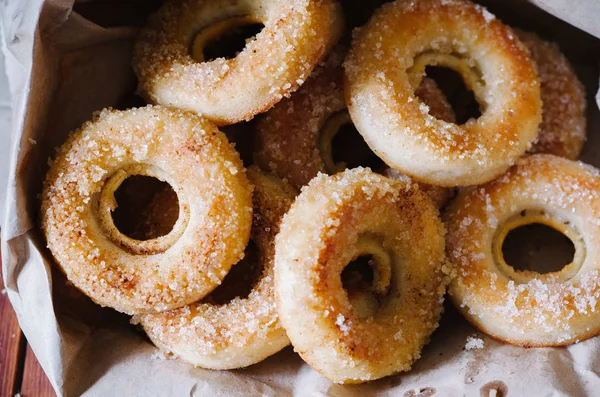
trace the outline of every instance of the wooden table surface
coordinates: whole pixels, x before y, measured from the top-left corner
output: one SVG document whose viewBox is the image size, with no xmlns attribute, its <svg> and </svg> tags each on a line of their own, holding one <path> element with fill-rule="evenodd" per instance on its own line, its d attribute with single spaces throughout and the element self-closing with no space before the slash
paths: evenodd
<svg viewBox="0 0 600 397">
<path fill-rule="evenodd" d="M 20 392 L 20 396 L 31 397 L 52 397 L 56 396 L 48 380 L 19 327 L 16 316 L 8 299 L 2 278 L 0 278 L 0 397 L 11 397 Z"/>
</svg>

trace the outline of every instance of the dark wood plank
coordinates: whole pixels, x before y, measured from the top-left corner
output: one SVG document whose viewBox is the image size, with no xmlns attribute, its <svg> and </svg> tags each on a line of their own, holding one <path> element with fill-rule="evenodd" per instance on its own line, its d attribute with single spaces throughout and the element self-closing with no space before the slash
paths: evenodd
<svg viewBox="0 0 600 397">
<path fill-rule="evenodd" d="M 56 395 L 51 385 L 42 369 L 29 345 L 28 344 L 25 359 L 25 363 L 22 383 L 20 392 L 22 397 L 55 397 Z"/>
<path fill-rule="evenodd" d="M 19 391 L 24 359 L 23 354 L 22 344 L 24 340 L 15 315 L 7 296 L 2 277 L 0 277 L 0 378 L 0 396 L 12 396 Z"/>
</svg>

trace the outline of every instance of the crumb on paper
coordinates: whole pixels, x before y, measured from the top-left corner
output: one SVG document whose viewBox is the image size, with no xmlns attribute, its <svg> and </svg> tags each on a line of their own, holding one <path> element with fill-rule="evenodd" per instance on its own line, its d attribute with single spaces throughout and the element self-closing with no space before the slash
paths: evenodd
<svg viewBox="0 0 600 397">
<path fill-rule="evenodd" d="M 475 336 L 468 336 L 467 339 L 465 346 L 465 350 L 470 351 L 470 350 L 479 349 L 483 349 L 484 345 L 484 343 L 482 339 Z"/>
<path fill-rule="evenodd" d="M 173 360 L 177 358 L 177 355 L 173 353 L 162 351 L 158 348 L 151 356 L 152 361 L 153 360 Z"/>
<path fill-rule="evenodd" d="M 33 139 L 30 137 L 29 136 L 28 141 L 29 143 L 33 145 L 36 145 L 37 143 L 37 141 Z"/>
<path fill-rule="evenodd" d="M 427 387 L 423 388 L 417 388 L 410 390 L 404 394 L 404 396 L 409 397 L 429 397 L 435 395 L 435 389 L 430 387 Z"/>
<path fill-rule="evenodd" d="M 166 360 L 168 359 L 162 351 L 157 349 L 151 356 L 151 359 L 154 360 Z"/>
</svg>

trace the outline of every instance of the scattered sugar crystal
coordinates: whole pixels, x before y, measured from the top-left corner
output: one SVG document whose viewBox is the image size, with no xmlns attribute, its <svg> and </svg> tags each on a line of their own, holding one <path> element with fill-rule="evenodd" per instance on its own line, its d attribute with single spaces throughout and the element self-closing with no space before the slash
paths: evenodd
<svg viewBox="0 0 600 397">
<path fill-rule="evenodd" d="M 491 13 L 485 8 L 482 9 L 482 14 L 487 23 L 495 19 L 495 16 Z"/>
<path fill-rule="evenodd" d="M 164 351 L 158 350 L 157 350 L 151 355 L 151 359 L 154 360 L 166 360 L 168 359 L 163 352 Z"/>
<path fill-rule="evenodd" d="M 467 336 L 467 341 L 465 345 L 465 350 L 469 351 L 472 350 L 479 349 L 483 349 L 484 345 L 484 343 L 482 339 L 478 338 L 475 336 Z"/>
<path fill-rule="evenodd" d="M 339 314 L 336 319 L 336 325 L 338 325 L 339 326 L 341 331 L 345 332 L 349 330 L 350 328 L 345 322 L 345 317 L 341 314 Z"/>
</svg>

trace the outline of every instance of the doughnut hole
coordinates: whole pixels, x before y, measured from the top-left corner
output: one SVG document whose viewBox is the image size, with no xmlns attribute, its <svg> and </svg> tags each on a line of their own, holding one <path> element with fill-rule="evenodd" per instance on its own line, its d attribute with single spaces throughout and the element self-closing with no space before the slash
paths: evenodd
<svg viewBox="0 0 600 397">
<path fill-rule="evenodd" d="M 192 58 L 200 62 L 210 61 L 219 58 L 231 59 L 236 57 L 239 53 L 243 51 L 247 44 L 254 39 L 265 26 L 252 16 L 247 15 L 245 16 L 237 16 L 217 22 L 205 28 L 198 32 L 193 40 L 192 45 L 190 50 Z"/>
<path fill-rule="evenodd" d="M 355 168 L 361 166 L 373 169 L 378 169 L 384 165 L 383 161 L 371 150 L 361 135 L 357 130 L 351 120 L 347 109 L 333 114 L 324 122 L 319 135 L 319 150 L 327 171 L 330 175 L 342 171 L 347 168 Z"/>
<path fill-rule="evenodd" d="M 586 249 L 583 238 L 570 222 L 543 210 L 530 209 L 521 211 L 506 220 L 497 230 L 492 249 L 497 268 L 508 277 L 518 283 L 525 283 L 533 279 L 539 279 L 545 281 L 562 282 L 567 281 L 576 275 L 584 262 L 586 254 Z"/>
<path fill-rule="evenodd" d="M 236 298 L 244 299 L 247 298 L 259 280 L 264 269 L 261 264 L 259 251 L 252 238 L 246 247 L 243 259 L 233 266 L 220 285 L 204 299 L 205 301 L 216 305 L 224 305 Z"/>
<path fill-rule="evenodd" d="M 351 261 L 346 265 L 341 274 L 341 280 L 351 306 L 355 315 L 359 319 L 365 319 L 374 316 L 381 307 L 390 289 L 391 277 L 391 259 L 388 253 L 375 241 L 369 238 L 362 238 L 359 244 L 359 254 Z"/>
<path fill-rule="evenodd" d="M 442 92 L 447 99 L 455 114 L 456 118 L 456 124 L 460 125 L 464 124 L 471 118 L 475 119 L 481 116 L 481 111 L 480 106 L 472 90 L 468 88 L 461 74 L 448 67 L 427 65 L 425 69 L 425 75 L 435 81 Z"/>
<path fill-rule="evenodd" d="M 558 272 L 573 261 L 575 252 L 575 247 L 572 241 L 565 235 L 559 231 L 546 225 L 538 223 L 533 223 L 512 229 L 507 235 L 502 246 L 502 253 L 507 264 L 520 271 L 526 270 L 544 274 L 554 272 Z"/>
<path fill-rule="evenodd" d="M 177 195 L 169 184 L 152 177 L 143 175 L 133 175 L 124 180 L 114 194 L 115 199 L 117 203 L 117 207 L 112 213 L 113 222 L 119 231 L 130 238 L 143 241 L 157 238 L 169 234 L 173 228 L 179 216 L 179 203 Z"/>
</svg>

